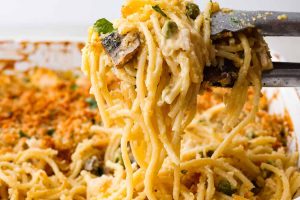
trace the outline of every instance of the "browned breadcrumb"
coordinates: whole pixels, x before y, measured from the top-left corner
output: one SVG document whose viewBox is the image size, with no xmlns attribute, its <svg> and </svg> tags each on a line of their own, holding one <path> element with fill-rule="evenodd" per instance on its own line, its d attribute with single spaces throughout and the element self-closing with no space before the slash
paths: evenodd
<svg viewBox="0 0 300 200">
<path fill-rule="evenodd" d="M 278 115 L 269 113 L 269 108 L 270 100 L 267 99 L 265 95 L 262 94 L 260 99 L 259 110 L 256 115 L 256 119 L 254 123 L 250 123 L 240 134 L 246 134 L 250 130 L 254 132 L 262 130 L 264 132 L 260 132 L 259 135 L 268 136 L 273 136 L 277 138 L 277 140 L 273 147 L 274 149 L 278 149 L 280 147 L 287 147 L 287 140 L 288 136 L 290 136 L 293 131 L 293 126 L 292 122 L 288 113 L 286 112 L 283 117 Z M 205 92 L 201 95 L 198 95 L 197 103 L 198 111 L 200 113 L 215 105 L 223 102 L 224 95 L 231 93 L 228 89 L 220 88 L 207 88 Z M 253 107 L 252 100 L 254 96 L 252 88 L 248 92 L 248 97 L 249 101 L 247 101 L 244 107 L 244 114 L 240 117 L 243 117 L 251 111 Z M 219 116 L 221 118 L 217 119 L 222 125 L 222 121 L 225 116 L 225 112 L 224 114 Z"/>
<path fill-rule="evenodd" d="M 12 76 L 4 72 L 0 73 L 0 146 L 0 153 L 14 151 L 18 151 L 27 147 L 26 140 L 34 138 L 38 139 L 39 147 L 44 148 L 50 147 L 59 151 L 59 153 L 68 157 L 80 141 L 86 138 L 93 137 L 89 130 L 91 125 L 100 123 L 97 106 L 89 104 L 95 103 L 89 93 L 90 83 L 82 76 L 78 76 L 70 72 L 56 72 L 45 69 L 32 69 L 25 72 L 14 72 Z"/>
<path fill-rule="evenodd" d="M 45 69 L 33 69 L 23 73 L 17 72 L 11 75 L 0 73 L 0 148 L 0 153 L 16 151 L 22 150 L 28 148 L 28 141 L 36 138 L 39 148 L 52 148 L 58 150 L 58 157 L 62 159 L 62 165 L 67 165 L 71 155 L 79 142 L 87 138 L 95 137 L 95 146 L 105 149 L 109 139 L 105 134 L 98 133 L 95 135 L 89 131 L 92 125 L 101 123 L 96 105 L 89 102 L 92 98 L 89 93 L 90 86 L 89 81 L 80 75 L 76 75 L 72 72 L 57 72 Z M 256 118 L 256 123 L 250 124 L 240 134 L 247 134 L 249 131 L 264 130 L 261 134 L 268 136 L 274 136 L 279 139 L 274 145 L 274 150 L 282 147 L 286 147 L 286 138 L 293 130 L 292 124 L 287 114 L 283 117 L 268 114 L 268 106 L 269 102 L 263 94 L 260 101 L 260 108 Z M 219 103 L 223 102 L 224 95 L 229 92 L 227 89 L 217 88 L 207 88 L 203 95 L 198 95 L 197 105 L 199 113 Z M 251 99 L 253 98 L 253 91 L 249 89 L 249 97 L 250 101 L 246 102 L 244 116 L 252 109 Z M 114 76 L 108 76 L 109 87 L 116 87 L 119 83 Z M 220 119 L 215 119 L 221 122 L 224 116 L 220 114 Z"/>
</svg>

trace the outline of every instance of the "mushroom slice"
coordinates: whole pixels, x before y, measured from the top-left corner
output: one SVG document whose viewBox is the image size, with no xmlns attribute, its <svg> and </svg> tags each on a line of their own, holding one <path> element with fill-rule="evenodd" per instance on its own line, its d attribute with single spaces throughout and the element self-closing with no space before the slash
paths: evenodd
<svg viewBox="0 0 300 200">
<path fill-rule="evenodd" d="M 102 39 L 102 44 L 104 48 L 111 58 L 113 62 L 116 67 L 120 67 L 130 61 L 137 52 L 139 47 L 141 44 L 140 40 L 139 35 L 138 33 L 128 33 L 125 35 L 121 35 L 117 32 L 113 32 L 108 35 L 107 35 L 103 38 Z"/>
</svg>

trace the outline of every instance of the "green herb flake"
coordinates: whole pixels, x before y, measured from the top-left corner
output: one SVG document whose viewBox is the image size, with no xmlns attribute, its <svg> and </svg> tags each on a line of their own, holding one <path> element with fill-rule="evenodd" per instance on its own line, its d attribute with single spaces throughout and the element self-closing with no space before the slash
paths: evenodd
<svg viewBox="0 0 300 200">
<path fill-rule="evenodd" d="M 18 133 L 21 138 L 26 137 L 24 138 L 29 138 L 29 136 L 21 130 L 18 132 Z"/>
<path fill-rule="evenodd" d="M 267 160 L 267 162 L 265 163 L 275 166 L 275 162 L 272 160 Z"/>
<path fill-rule="evenodd" d="M 197 5 L 193 3 L 188 2 L 186 5 L 186 15 L 190 18 L 194 20 L 195 20 L 200 13 L 200 9 L 199 9 L 198 5 Z"/>
<path fill-rule="evenodd" d="M 94 109 L 98 108 L 97 107 L 97 103 L 96 100 L 92 97 L 88 97 L 90 98 L 86 98 L 85 101 L 89 106 L 89 108 Z"/>
<path fill-rule="evenodd" d="M 175 35 L 178 31 L 178 27 L 176 23 L 172 21 L 167 21 L 163 29 L 164 29 L 165 35 L 165 36 L 167 39 L 170 38 Z"/>
<path fill-rule="evenodd" d="M 49 128 L 51 129 L 48 129 L 46 133 L 48 134 L 46 135 L 53 136 L 54 132 L 55 134 L 55 129 L 53 128 Z"/>
<path fill-rule="evenodd" d="M 217 185 L 216 190 L 230 196 L 236 192 L 237 192 L 237 189 L 232 186 L 228 180 L 223 179 L 219 181 Z"/>
<path fill-rule="evenodd" d="M 186 170 L 181 170 L 181 173 L 185 175 L 185 173 L 186 175 L 188 171 Z"/>
<path fill-rule="evenodd" d="M 157 12 L 161 14 L 162 16 L 167 17 L 168 17 L 159 6 L 160 5 L 156 5 L 151 7 Z"/>
<path fill-rule="evenodd" d="M 115 30 L 112 23 L 106 19 L 104 18 L 100 18 L 102 19 L 98 19 L 94 24 L 94 30 L 100 34 L 105 34 L 113 32 Z"/>
<path fill-rule="evenodd" d="M 232 22 L 236 24 L 239 24 L 240 23 L 239 19 L 235 18 L 237 17 L 232 17 L 230 18 L 231 22 Z"/>
<path fill-rule="evenodd" d="M 78 88 L 78 85 L 74 84 L 73 83 L 70 87 L 71 90 L 74 91 Z"/>
</svg>

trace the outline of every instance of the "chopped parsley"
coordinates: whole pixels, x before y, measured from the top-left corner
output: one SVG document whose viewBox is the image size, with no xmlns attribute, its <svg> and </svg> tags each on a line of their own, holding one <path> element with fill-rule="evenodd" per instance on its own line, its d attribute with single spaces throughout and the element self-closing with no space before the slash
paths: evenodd
<svg viewBox="0 0 300 200">
<path fill-rule="evenodd" d="M 239 24 L 240 23 L 239 19 L 235 18 L 237 17 L 232 17 L 230 18 L 231 22 L 232 22 L 236 24 Z"/>
<path fill-rule="evenodd" d="M 228 180 L 223 179 L 219 181 L 217 185 L 216 190 L 230 196 L 236 192 L 238 190 L 232 186 Z"/>
<path fill-rule="evenodd" d="M 78 88 L 78 85 L 74 84 L 73 83 L 70 87 L 71 90 L 74 91 Z"/>
<path fill-rule="evenodd" d="M 265 163 L 275 166 L 275 162 L 273 160 L 269 160 Z"/>
<path fill-rule="evenodd" d="M 164 27 L 165 36 L 166 38 L 170 38 L 178 32 L 178 27 L 176 23 L 172 21 L 167 21 Z"/>
<path fill-rule="evenodd" d="M 113 32 L 115 30 L 112 23 L 106 19 L 104 18 L 100 18 L 102 19 L 98 19 L 94 24 L 94 30 L 100 34 L 104 34 Z"/>
<path fill-rule="evenodd" d="M 186 5 L 186 15 L 190 18 L 194 20 L 195 20 L 200 13 L 200 9 L 199 9 L 198 5 L 197 5 L 193 3 L 188 2 Z"/>
<path fill-rule="evenodd" d="M 90 98 L 86 98 L 85 101 L 89 106 L 89 108 L 94 109 L 98 108 L 97 107 L 97 103 L 96 100 L 92 97 L 88 97 Z"/>
<path fill-rule="evenodd" d="M 18 133 L 21 138 L 26 137 L 24 138 L 29 138 L 29 136 L 21 130 L 18 132 Z"/>
<path fill-rule="evenodd" d="M 160 5 L 156 5 L 151 7 L 157 12 L 161 14 L 162 16 L 167 17 L 167 16 L 159 6 Z"/>
</svg>

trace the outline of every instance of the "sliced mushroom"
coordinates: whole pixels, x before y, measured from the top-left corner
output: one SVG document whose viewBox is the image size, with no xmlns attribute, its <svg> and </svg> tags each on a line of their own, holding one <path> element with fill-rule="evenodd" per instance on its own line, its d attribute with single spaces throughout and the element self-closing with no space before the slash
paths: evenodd
<svg viewBox="0 0 300 200">
<path fill-rule="evenodd" d="M 205 67 L 204 70 L 204 81 L 205 83 L 209 83 L 209 85 L 220 87 L 233 87 L 234 84 L 238 77 L 238 71 L 239 69 L 235 67 L 233 63 L 225 61 L 225 62 L 224 66 L 220 67 Z"/>
<path fill-rule="evenodd" d="M 117 32 L 113 32 L 103 38 L 102 39 L 102 44 L 104 48 L 111 58 L 113 62 L 116 67 L 120 67 L 130 61 L 137 52 L 139 47 L 141 44 L 138 33 L 129 33 L 125 35 L 121 35 Z"/>
</svg>

